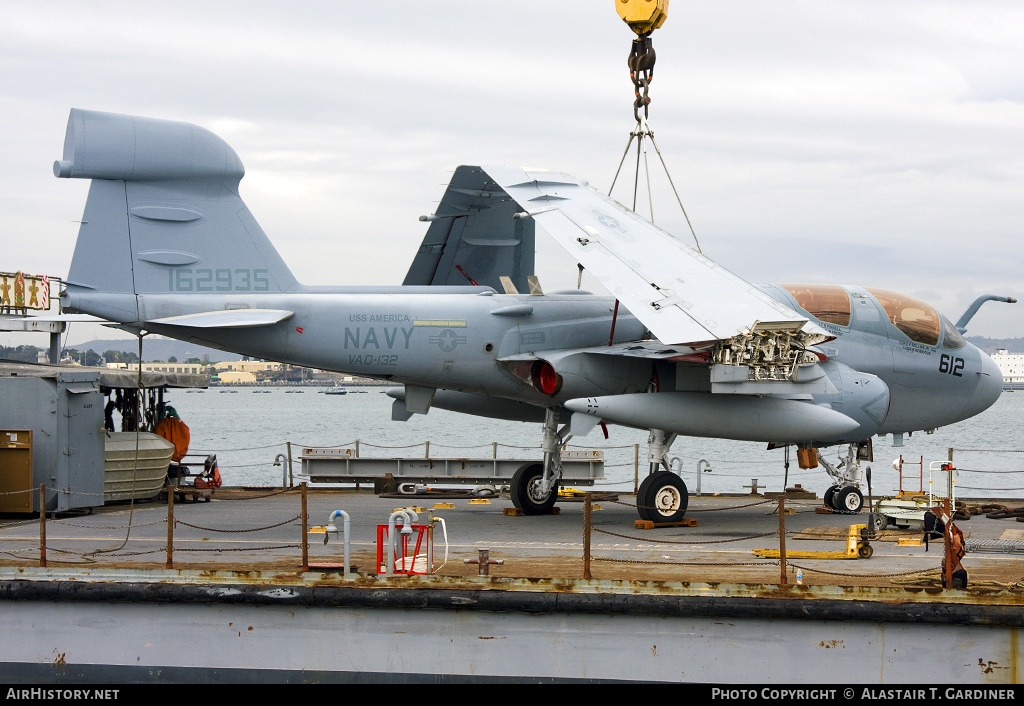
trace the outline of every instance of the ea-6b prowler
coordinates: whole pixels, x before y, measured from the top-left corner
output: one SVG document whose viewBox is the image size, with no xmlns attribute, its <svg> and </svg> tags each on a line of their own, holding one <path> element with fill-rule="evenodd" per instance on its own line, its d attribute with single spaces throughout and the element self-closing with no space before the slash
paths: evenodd
<svg viewBox="0 0 1024 706">
<path fill-rule="evenodd" d="M 751 285 L 581 181 L 565 174 L 523 168 L 462 166 L 456 170 L 424 239 L 402 287 L 312 287 L 298 283 L 238 195 L 244 166 L 229 145 L 203 128 L 183 123 L 73 109 L 61 159 L 53 165 L 56 176 L 93 180 L 62 300 L 64 311 L 95 315 L 128 332 L 150 332 L 251 356 L 394 381 L 392 418 L 402 420 L 433 407 L 504 419 L 542 422 L 544 461 L 525 464 L 512 478 L 512 499 L 527 514 L 545 513 L 554 503 L 561 473 L 560 448 L 569 436 L 589 433 L 599 422 L 648 429 L 650 473 L 639 488 L 640 516 L 663 523 L 679 520 L 687 509 L 687 488 L 665 460 L 677 435 L 751 440 L 798 447 L 802 465 L 816 466 L 822 446 L 849 444 L 843 464 L 824 464 L 834 480 L 828 499 L 838 509 L 857 512 L 862 504 L 860 462 L 869 455 L 871 436 L 932 429 L 974 416 L 996 402 L 1002 381 L 995 362 L 961 336 L 972 310 L 955 327 L 926 303 L 894 292 L 850 286 Z M 607 288 L 611 297 L 574 291 L 542 293 L 533 275 L 535 229 L 539 225 Z"/>
</svg>

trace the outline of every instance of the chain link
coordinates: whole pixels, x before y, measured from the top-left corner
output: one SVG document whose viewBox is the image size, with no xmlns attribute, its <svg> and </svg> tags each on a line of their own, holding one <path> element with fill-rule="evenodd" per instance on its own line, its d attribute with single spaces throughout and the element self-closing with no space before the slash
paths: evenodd
<svg viewBox="0 0 1024 706">
<path fill-rule="evenodd" d="M 610 535 L 625 539 L 629 539 L 644 543 L 661 544 L 668 544 L 691 545 L 717 544 L 733 542 L 770 536 L 778 534 L 778 530 L 761 534 L 743 537 L 721 540 L 695 541 L 684 541 L 662 540 L 654 541 L 636 537 L 619 534 L 595 527 L 591 527 L 592 531 Z"/>
<path fill-rule="evenodd" d="M 855 578 L 889 578 L 894 577 L 928 573 L 934 571 L 942 571 L 938 568 L 933 568 L 903 572 L 883 574 L 853 574 L 829 571 L 795 564 L 787 560 L 787 566 L 807 571 L 836 576 L 841 576 Z"/>
<path fill-rule="evenodd" d="M 635 99 L 633 105 L 634 116 L 637 123 L 642 123 L 639 112 L 642 107 L 645 120 L 648 116 L 648 111 L 651 100 L 648 94 L 650 84 L 653 79 L 653 72 L 656 56 L 649 34 L 645 34 L 637 37 L 632 43 L 630 53 L 627 59 L 627 65 L 630 71 L 630 78 L 634 85 Z"/>
<path fill-rule="evenodd" d="M 727 567 L 752 566 L 777 566 L 778 562 L 746 562 L 730 563 L 706 562 L 676 562 L 645 560 L 619 559 L 600 557 L 591 557 L 591 561 L 601 561 L 631 564 L 663 565 L 676 566 L 708 566 Z"/>
<path fill-rule="evenodd" d="M 282 526 L 301 519 L 302 515 L 297 515 L 289 519 L 281 522 L 267 526 L 248 529 L 221 529 L 199 526 L 175 519 L 175 525 L 181 525 L 195 529 L 212 532 L 229 533 L 246 533 L 255 532 Z"/>
<path fill-rule="evenodd" d="M 777 504 L 775 500 L 761 500 L 756 502 L 744 505 L 721 508 L 693 509 L 688 509 L 686 513 L 714 512 L 747 508 L 767 504 Z M 624 506 L 645 509 L 658 510 L 659 508 L 643 506 L 626 502 L 627 501 L 611 501 Z"/>
</svg>

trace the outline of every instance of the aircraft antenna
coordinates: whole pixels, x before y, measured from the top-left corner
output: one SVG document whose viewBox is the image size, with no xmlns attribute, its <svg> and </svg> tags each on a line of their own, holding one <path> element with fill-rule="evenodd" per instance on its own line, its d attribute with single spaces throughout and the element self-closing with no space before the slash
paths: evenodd
<svg viewBox="0 0 1024 706">
<path fill-rule="evenodd" d="M 633 111 L 636 124 L 631 133 L 608 195 L 611 195 L 634 139 L 638 140 L 632 209 L 636 211 L 641 156 L 643 158 L 650 212 L 650 220 L 654 224 L 653 201 L 651 192 L 646 143 L 649 139 L 657 154 L 695 242 L 698 252 L 703 253 L 700 243 L 673 181 L 648 121 L 650 101 L 649 88 L 654 76 L 653 72 L 656 56 L 651 40 L 651 33 L 662 25 L 667 18 L 668 0 L 615 0 L 617 13 L 638 36 L 633 41 L 627 62 L 634 87 Z"/>
</svg>

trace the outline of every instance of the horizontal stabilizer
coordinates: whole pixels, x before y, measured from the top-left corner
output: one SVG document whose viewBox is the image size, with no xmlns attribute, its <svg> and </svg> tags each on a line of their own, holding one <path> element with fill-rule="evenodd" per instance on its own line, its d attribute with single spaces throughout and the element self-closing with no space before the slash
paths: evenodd
<svg viewBox="0 0 1024 706">
<path fill-rule="evenodd" d="M 294 312 L 286 310 L 264 309 L 239 309 L 235 310 L 223 310 L 198 313 L 151 320 L 146 323 L 165 325 L 198 328 L 244 328 L 270 326 L 285 320 L 293 316 Z"/>
<path fill-rule="evenodd" d="M 46 315 L 22 317 L 0 317 L 0 325 L 12 324 L 18 322 L 60 323 L 96 323 L 105 324 L 108 320 L 88 314 L 58 314 L 56 315 Z"/>
</svg>

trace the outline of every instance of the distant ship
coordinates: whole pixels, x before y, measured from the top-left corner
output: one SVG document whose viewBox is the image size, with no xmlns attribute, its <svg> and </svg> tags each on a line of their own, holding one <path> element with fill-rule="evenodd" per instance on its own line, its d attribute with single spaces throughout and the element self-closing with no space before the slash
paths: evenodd
<svg viewBox="0 0 1024 706">
<path fill-rule="evenodd" d="M 338 386 L 338 387 L 329 388 L 325 392 L 325 394 L 330 395 L 344 395 L 348 392 L 346 388 Z"/>
<path fill-rule="evenodd" d="M 1003 390 L 1024 390 L 1024 354 L 1015 353 L 1011 354 L 1005 349 L 999 349 L 992 355 L 992 359 L 998 366 L 1003 376 Z"/>
</svg>

